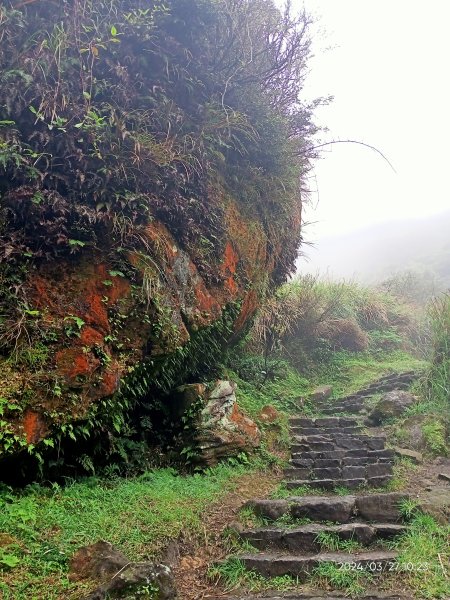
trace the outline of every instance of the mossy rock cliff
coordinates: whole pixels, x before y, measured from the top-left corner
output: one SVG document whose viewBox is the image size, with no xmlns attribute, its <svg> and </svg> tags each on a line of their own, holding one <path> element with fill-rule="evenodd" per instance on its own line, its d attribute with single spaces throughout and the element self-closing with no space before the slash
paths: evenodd
<svg viewBox="0 0 450 600">
<path fill-rule="evenodd" d="M 138 0 L 82 2 L 34 0 L 21 3 L 2 3 L 0 19 L 0 453 L 13 453 L 42 441 L 52 446 L 55 432 L 73 433 L 73 424 L 88 420 L 99 425 L 102 413 L 118 431 L 123 424 L 123 414 L 114 410 L 156 389 L 166 391 L 203 373 L 218 356 L 222 347 L 244 330 L 263 297 L 292 271 L 300 242 L 301 190 L 312 153 L 309 137 L 317 131 L 311 123 L 312 106 L 303 106 L 299 99 L 309 46 L 306 16 L 294 17 L 268 1 L 242 2 L 190 0 L 144 3 Z"/>
</svg>

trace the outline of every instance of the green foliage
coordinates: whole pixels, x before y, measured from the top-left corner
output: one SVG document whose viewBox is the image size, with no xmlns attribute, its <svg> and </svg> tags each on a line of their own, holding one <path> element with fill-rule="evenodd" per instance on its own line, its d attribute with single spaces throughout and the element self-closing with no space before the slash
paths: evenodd
<svg viewBox="0 0 450 600">
<path fill-rule="evenodd" d="M 324 550 L 332 552 L 342 551 L 347 552 L 355 552 L 361 549 L 359 542 L 353 539 L 341 539 L 339 535 L 333 532 L 321 531 L 316 536 L 315 540 L 321 547 Z"/>
<path fill-rule="evenodd" d="M 202 519 L 205 508 L 228 490 L 234 489 L 238 477 L 251 470 L 251 466 L 221 465 L 202 474 L 183 477 L 170 468 L 146 473 L 137 478 L 105 480 L 93 477 L 76 482 L 68 480 L 67 485 L 62 487 L 55 483 L 49 488 L 35 484 L 18 493 L 5 488 L 0 491 L 0 531 L 16 541 L 0 551 L 0 568 L 9 571 L 2 590 L 6 597 L 23 600 L 33 597 L 55 599 L 69 593 L 83 595 L 83 584 L 70 582 L 68 578 L 68 564 L 71 556 L 79 547 L 104 539 L 109 540 L 133 560 L 144 560 L 149 557 L 157 558 L 169 540 L 176 539 L 182 534 L 192 534 L 202 531 Z"/>
<path fill-rule="evenodd" d="M 306 14 L 293 15 L 288 2 L 281 10 L 270 0 L 249 3 L 221 0 L 212 3 L 205 0 L 159 0 L 144 9 L 139 0 L 89 0 L 83 4 L 28 2 L 17 5 L 6 1 L 0 9 L 2 48 L 0 59 L 0 162 L 5 174 L 0 179 L 1 205 L 7 237 L 3 244 L 10 258 L 19 259 L 23 252 L 35 257 L 85 252 L 107 238 L 116 246 L 145 248 L 142 231 L 154 215 L 171 226 L 187 248 L 202 240 L 209 256 L 219 250 L 224 227 L 218 195 L 230 190 L 241 204 L 257 214 L 273 244 L 284 239 L 283 253 L 277 260 L 275 278 L 282 279 L 293 269 L 300 236 L 299 225 L 292 226 L 298 216 L 298 198 L 314 152 L 310 139 L 318 130 L 312 123 L 312 112 L 320 101 L 305 106 L 300 99 L 310 48 L 308 33 L 310 21 Z"/>
<path fill-rule="evenodd" d="M 266 358 L 272 355 L 284 357 L 302 372 L 306 372 L 318 364 L 331 362 L 336 352 L 358 353 L 368 351 L 375 356 L 411 346 L 416 323 L 412 308 L 386 292 L 348 282 L 332 282 L 308 275 L 299 278 L 281 287 L 273 298 L 267 301 L 258 315 L 247 342 L 250 353 L 262 352 Z"/>
<path fill-rule="evenodd" d="M 429 515 L 414 511 L 407 531 L 398 538 L 395 545 L 399 553 L 397 560 L 401 571 L 404 575 L 406 582 L 412 589 L 418 597 L 425 599 L 436 598 L 447 599 L 450 595 L 450 580 L 448 576 L 450 569 L 450 527 L 446 525 L 440 525 Z"/>
<path fill-rule="evenodd" d="M 405 488 L 417 470 L 417 465 L 407 458 L 396 458 L 393 468 L 393 476 L 385 487 L 382 491 L 399 491 Z"/>
<path fill-rule="evenodd" d="M 419 506 L 418 502 L 410 498 L 405 498 L 400 501 L 399 506 L 400 513 L 405 521 L 410 521 L 419 511 Z"/>
<path fill-rule="evenodd" d="M 280 592 L 289 590 L 294 588 L 297 582 L 295 578 L 287 575 L 270 578 L 265 578 L 253 571 L 248 571 L 242 561 L 235 557 L 231 557 L 219 564 L 211 567 L 208 572 L 209 577 L 214 580 L 218 580 L 224 585 L 227 590 L 231 590 L 240 586 L 244 586 L 251 591 L 256 592 L 262 591 L 270 589 L 275 589 Z"/>
<path fill-rule="evenodd" d="M 432 301 L 429 307 L 429 318 L 432 337 L 432 347 L 431 366 L 428 372 L 422 388 L 422 392 L 430 408 L 434 408 L 433 412 L 449 414 L 450 408 L 450 293 L 446 293 Z"/>
<path fill-rule="evenodd" d="M 429 422 L 423 424 L 421 428 L 423 433 L 425 443 L 430 453 L 435 456 L 446 456 L 448 452 L 446 427 L 443 423 L 439 421 Z"/>
<path fill-rule="evenodd" d="M 346 569 L 333 563 L 322 563 L 313 572 L 313 581 L 320 585 L 330 586 L 335 589 L 340 589 L 345 591 L 348 596 L 356 598 L 363 594 L 366 588 L 372 581 L 373 577 L 368 570 L 363 569 Z"/>
<path fill-rule="evenodd" d="M 326 491 L 309 485 L 305 485 L 299 486 L 294 489 L 288 489 L 283 482 L 278 488 L 271 493 L 270 497 L 276 499 L 282 499 L 297 496 L 307 496 L 326 495 Z"/>
</svg>

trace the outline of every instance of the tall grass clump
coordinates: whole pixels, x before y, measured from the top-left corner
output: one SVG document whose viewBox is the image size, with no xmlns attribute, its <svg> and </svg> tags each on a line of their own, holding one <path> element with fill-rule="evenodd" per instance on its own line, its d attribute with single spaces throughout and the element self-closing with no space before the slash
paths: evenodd
<svg viewBox="0 0 450 600">
<path fill-rule="evenodd" d="M 250 335 L 248 346 L 250 352 L 268 357 L 278 353 L 302 372 L 315 364 L 327 362 L 334 353 L 341 351 L 383 353 L 398 350 L 412 350 L 417 339 L 418 323 L 416 315 L 410 306 L 384 290 L 372 287 L 366 287 L 353 282 L 342 281 L 338 282 L 321 279 L 317 276 L 305 275 L 281 287 L 274 297 L 265 304 L 258 315 Z"/>
<path fill-rule="evenodd" d="M 430 324 L 432 336 L 432 347 L 431 364 L 424 383 L 424 394 L 427 400 L 438 410 L 448 415 L 450 407 L 450 293 L 447 293 L 431 301 L 429 310 Z"/>
</svg>

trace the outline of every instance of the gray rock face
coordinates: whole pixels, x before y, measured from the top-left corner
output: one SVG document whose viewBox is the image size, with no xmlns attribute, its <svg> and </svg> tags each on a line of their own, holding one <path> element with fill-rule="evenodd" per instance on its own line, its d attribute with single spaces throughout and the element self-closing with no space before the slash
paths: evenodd
<svg viewBox="0 0 450 600">
<path fill-rule="evenodd" d="M 401 415 L 411 406 L 416 402 L 417 398 L 408 392 L 400 390 L 394 390 L 383 395 L 371 412 L 368 417 L 368 423 L 375 425 L 379 425 L 387 420 Z"/>
<path fill-rule="evenodd" d="M 70 576 L 71 580 L 86 579 L 97 580 L 100 584 L 98 588 L 84 600 L 104 600 L 108 599 L 135 600 L 173 600 L 177 598 L 173 575 L 170 568 L 166 565 L 150 562 L 133 563 L 110 543 L 105 541 L 100 541 L 94 544 L 82 548 L 75 553 L 70 562 Z"/>
<path fill-rule="evenodd" d="M 374 521 L 395 522 L 401 519 L 400 506 L 401 501 L 407 498 L 407 494 L 395 493 L 382 494 L 375 494 L 360 496 L 356 497 L 356 512 L 358 517 L 370 521 Z"/>
<path fill-rule="evenodd" d="M 325 400 L 331 397 L 332 393 L 332 387 L 328 385 L 324 385 L 317 388 L 311 393 L 310 398 L 315 401 L 320 400 Z"/>
<path fill-rule="evenodd" d="M 416 464 L 420 464 L 424 461 L 421 453 L 416 451 L 403 448 L 395 447 L 394 450 L 396 455 L 400 458 L 405 458 L 411 461 Z"/>
<path fill-rule="evenodd" d="M 242 452 L 250 452 L 260 444 L 260 432 L 256 424 L 239 409 L 236 398 L 236 383 L 227 381 L 219 380 L 211 391 L 204 396 L 204 407 L 201 413 L 195 442 L 199 449 L 198 462 L 207 466 L 215 465 L 223 458 L 235 456 Z"/>
</svg>

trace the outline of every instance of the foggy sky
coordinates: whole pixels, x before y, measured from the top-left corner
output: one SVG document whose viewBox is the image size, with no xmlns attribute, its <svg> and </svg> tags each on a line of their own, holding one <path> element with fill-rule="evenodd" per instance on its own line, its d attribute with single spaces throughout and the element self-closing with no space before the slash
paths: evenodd
<svg viewBox="0 0 450 600">
<path fill-rule="evenodd" d="M 450 3 L 446 0 L 430 0 L 426 3 L 412 0 L 304 0 L 305 9 L 321 19 L 314 27 L 314 53 L 304 91 L 306 99 L 332 94 L 336 97 L 332 105 L 319 109 L 317 121 L 329 128 L 330 132 L 322 134 L 323 139 L 357 139 L 377 147 L 385 154 L 397 170 L 395 174 L 383 159 L 370 150 L 357 146 L 341 144 L 330 147 L 316 163 L 309 187 L 314 191 L 311 206 L 304 211 L 306 220 L 320 222 L 305 228 L 306 240 L 320 242 L 321 237 L 353 230 L 378 222 L 406 217 L 419 218 L 424 215 L 439 213 L 450 207 L 449 180 L 450 109 L 449 82 L 450 37 L 448 33 L 450 18 Z M 304 4 L 296 0 L 298 8 Z M 315 251 L 308 251 L 312 258 Z"/>
</svg>

